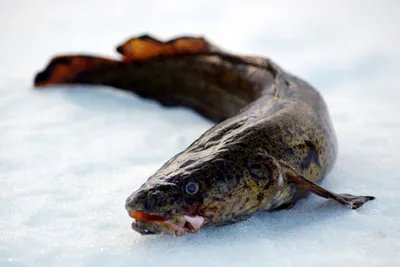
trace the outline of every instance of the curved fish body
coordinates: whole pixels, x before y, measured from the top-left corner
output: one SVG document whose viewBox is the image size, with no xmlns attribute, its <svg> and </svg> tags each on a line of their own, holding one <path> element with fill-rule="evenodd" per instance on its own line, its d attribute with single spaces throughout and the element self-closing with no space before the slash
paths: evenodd
<svg viewBox="0 0 400 267">
<path fill-rule="evenodd" d="M 320 94 L 306 82 L 289 74 L 268 59 L 258 57 L 238 56 L 225 52 L 201 38 L 181 37 L 164 43 L 147 35 L 130 39 L 117 48 L 124 60 L 120 61 L 88 56 L 62 56 L 54 58 L 45 69 L 36 75 L 35 82 L 36 87 L 59 84 L 102 84 L 133 92 L 141 96 L 154 99 L 167 106 L 181 105 L 192 108 L 217 123 L 186 149 L 168 161 L 137 190 L 130 195 L 126 202 L 126 209 L 134 221 L 132 225 L 133 229 L 143 234 L 161 233 L 180 236 L 187 232 L 194 232 L 211 225 L 224 225 L 244 220 L 259 211 L 285 209 L 295 204 L 297 200 L 311 193 L 334 200 L 350 208 L 357 208 L 374 197 L 332 193 L 317 184 L 332 170 L 337 154 L 336 139 L 327 108 Z"/>
</svg>

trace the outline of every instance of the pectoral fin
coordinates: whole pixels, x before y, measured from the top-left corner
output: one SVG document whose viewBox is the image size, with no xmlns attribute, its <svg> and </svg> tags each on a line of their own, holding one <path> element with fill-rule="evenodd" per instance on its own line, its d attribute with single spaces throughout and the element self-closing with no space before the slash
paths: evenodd
<svg viewBox="0 0 400 267">
<path fill-rule="evenodd" d="M 309 180 L 295 171 L 292 167 L 283 162 L 280 162 L 282 169 L 282 171 L 287 180 L 288 184 L 293 184 L 297 187 L 299 191 L 304 192 L 310 192 L 315 194 L 323 198 L 332 199 L 345 206 L 352 209 L 357 209 L 367 202 L 376 198 L 372 196 L 356 196 L 348 194 L 337 194 L 327 190 Z"/>
</svg>

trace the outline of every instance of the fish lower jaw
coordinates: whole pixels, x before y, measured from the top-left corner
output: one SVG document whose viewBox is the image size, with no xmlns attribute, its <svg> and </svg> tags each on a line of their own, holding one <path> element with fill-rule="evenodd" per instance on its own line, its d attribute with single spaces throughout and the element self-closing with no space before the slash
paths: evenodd
<svg viewBox="0 0 400 267">
<path fill-rule="evenodd" d="M 174 220 L 164 217 L 157 215 L 150 214 L 142 212 L 133 211 L 128 213 L 134 220 L 132 224 L 132 229 L 144 235 L 153 234 L 164 234 L 178 236 L 182 236 L 187 232 L 192 233 L 197 232 L 201 227 L 205 221 L 204 217 L 196 215 L 196 216 L 183 215 L 183 216 L 174 217 Z"/>
</svg>

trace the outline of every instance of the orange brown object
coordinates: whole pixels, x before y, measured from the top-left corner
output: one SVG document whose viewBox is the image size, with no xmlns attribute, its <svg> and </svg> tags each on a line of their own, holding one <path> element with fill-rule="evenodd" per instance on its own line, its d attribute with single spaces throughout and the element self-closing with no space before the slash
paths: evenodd
<svg viewBox="0 0 400 267">
<path fill-rule="evenodd" d="M 203 38 L 201 37 L 182 37 L 171 40 L 167 42 L 163 42 L 147 35 L 136 37 L 129 40 L 117 47 L 117 51 L 123 55 L 123 60 L 126 62 L 130 62 L 145 61 L 154 58 L 159 57 L 178 56 L 200 54 L 208 54 L 220 51 L 219 49 L 212 45 Z"/>
<path fill-rule="evenodd" d="M 35 87 L 42 87 L 50 85 L 67 84 L 74 84 L 79 82 L 84 83 L 102 83 L 105 77 L 112 71 L 114 71 L 124 63 L 110 59 L 84 55 L 64 55 L 62 56 L 57 56 L 52 59 L 44 70 L 40 72 L 35 76 L 34 83 Z M 85 77 L 91 74 L 92 72 L 93 74 L 90 80 Z"/>
<path fill-rule="evenodd" d="M 128 214 L 133 218 L 138 221 L 165 221 L 168 220 L 164 217 L 155 215 L 151 215 L 146 213 L 133 211 Z"/>
</svg>

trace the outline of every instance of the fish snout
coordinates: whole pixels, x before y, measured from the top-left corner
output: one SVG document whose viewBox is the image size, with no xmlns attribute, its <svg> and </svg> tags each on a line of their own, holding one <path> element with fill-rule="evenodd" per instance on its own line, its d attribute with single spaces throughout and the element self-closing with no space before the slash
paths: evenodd
<svg viewBox="0 0 400 267">
<path fill-rule="evenodd" d="M 143 211 L 150 212 L 145 209 L 145 205 L 147 209 L 148 208 L 146 197 L 148 196 L 144 192 L 139 191 L 132 193 L 126 200 L 125 207 L 128 212 L 137 211 Z"/>
<path fill-rule="evenodd" d="M 136 191 L 129 196 L 126 200 L 125 207 L 128 212 L 132 212 L 132 211 L 149 213 L 153 214 L 164 215 L 177 212 L 182 213 L 185 211 L 185 206 L 182 197 L 181 193 L 175 185 L 163 185 L 153 188 L 142 188 Z"/>
<path fill-rule="evenodd" d="M 132 195 L 130 196 L 126 199 L 125 207 L 127 211 L 132 211 L 132 202 L 133 198 Z"/>
<path fill-rule="evenodd" d="M 159 212 L 163 211 L 166 206 L 165 200 L 169 198 L 166 198 L 164 194 L 158 192 L 152 191 L 142 190 L 138 190 L 130 195 L 127 199 L 125 206 L 127 211 L 130 212 L 135 211 L 149 213 Z"/>
</svg>

